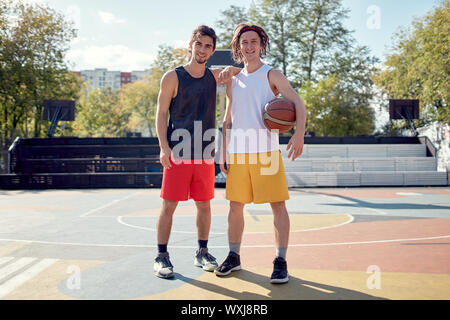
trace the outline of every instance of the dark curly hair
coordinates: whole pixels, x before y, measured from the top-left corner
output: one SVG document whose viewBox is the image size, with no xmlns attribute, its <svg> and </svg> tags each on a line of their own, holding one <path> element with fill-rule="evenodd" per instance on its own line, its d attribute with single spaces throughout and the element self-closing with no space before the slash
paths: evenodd
<svg viewBox="0 0 450 320">
<path fill-rule="evenodd" d="M 205 25 L 199 25 L 193 32 L 191 38 L 191 42 L 195 40 L 196 39 L 198 35 L 204 36 L 208 36 L 212 38 L 213 40 L 213 47 L 215 50 L 216 46 L 217 36 L 214 30 L 214 29 L 211 28 Z"/>
<path fill-rule="evenodd" d="M 242 34 L 248 31 L 252 31 L 256 32 L 259 36 L 261 40 L 261 44 L 262 48 L 260 53 L 260 57 L 264 57 L 269 49 L 270 44 L 269 37 L 263 28 L 256 25 L 252 25 L 244 23 L 240 23 L 235 29 L 231 43 L 232 56 L 234 61 L 239 64 L 244 62 L 244 58 L 242 54 L 239 42 Z"/>
</svg>

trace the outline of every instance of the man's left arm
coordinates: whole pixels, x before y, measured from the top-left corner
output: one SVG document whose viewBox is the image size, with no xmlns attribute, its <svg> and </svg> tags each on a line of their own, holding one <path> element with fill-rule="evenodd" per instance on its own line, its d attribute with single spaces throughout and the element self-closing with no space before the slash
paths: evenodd
<svg viewBox="0 0 450 320">
<path fill-rule="evenodd" d="M 213 74 L 215 78 L 217 83 L 221 84 L 225 84 L 229 82 L 233 76 L 237 75 L 242 69 L 237 67 L 231 66 L 227 66 L 229 67 L 223 68 L 225 69 L 217 68 L 210 69 Z"/>
<path fill-rule="evenodd" d="M 278 70 L 272 69 L 269 74 L 269 80 L 271 87 L 275 87 L 281 95 L 295 104 L 296 112 L 296 130 L 289 142 L 287 149 L 289 151 L 288 158 L 292 157 L 292 161 L 293 161 L 302 154 L 303 150 L 306 121 L 306 108 L 302 100 L 292 87 L 289 82 L 287 78 Z"/>
</svg>

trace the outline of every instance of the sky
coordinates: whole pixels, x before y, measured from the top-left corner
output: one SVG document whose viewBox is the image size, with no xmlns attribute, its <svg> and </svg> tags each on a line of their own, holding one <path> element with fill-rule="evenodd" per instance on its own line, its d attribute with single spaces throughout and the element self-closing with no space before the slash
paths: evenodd
<svg viewBox="0 0 450 320">
<path fill-rule="evenodd" d="M 158 46 L 164 44 L 176 47 L 187 47 L 191 32 L 198 25 L 205 24 L 215 28 L 215 23 L 220 17 L 220 12 L 228 8 L 232 5 L 249 7 L 253 0 L 168 0 L 164 1 L 146 0 L 21 0 L 30 3 L 45 3 L 73 20 L 78 31 L 78 35 L 72 42 L 67 57 L 71 70 L 77 71 L 98 68 L 106 68 L 110 70 L 126 72 L 148 69 L 157 54 Z M 345 7 L 351 10 L 349 16 L 345 23 L 348 28 L 354 31 L 354 36 L 359 44 L 369 46 L 372 54 L 382 60 L 392 42 L 392 36 L 402 27 L 408 27 L 414 19 L 422 17 L 438 4 L 438 0 L 342 0 Z"/>
</svg>

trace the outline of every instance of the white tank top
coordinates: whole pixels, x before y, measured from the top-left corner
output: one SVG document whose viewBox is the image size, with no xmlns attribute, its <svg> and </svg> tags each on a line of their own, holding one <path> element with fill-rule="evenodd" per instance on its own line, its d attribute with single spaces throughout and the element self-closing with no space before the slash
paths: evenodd
<svg viewBox="0 0 450 320">
<path fill-rule="evenodd" d="M 239 74 L 232 78 L 232 127 L 228 146 L 227 150 L 229 154 L 244 153 L 259 153 L 279 150 L 279 135 L 266 129 L 263 122 L 262 116 L 262 112 L 266 104 L 275 97 L 268 80 L 268 72 L 273 68 L 265 64 L 254 72 L 249 74 L 243 69 Z"/>
</svg>

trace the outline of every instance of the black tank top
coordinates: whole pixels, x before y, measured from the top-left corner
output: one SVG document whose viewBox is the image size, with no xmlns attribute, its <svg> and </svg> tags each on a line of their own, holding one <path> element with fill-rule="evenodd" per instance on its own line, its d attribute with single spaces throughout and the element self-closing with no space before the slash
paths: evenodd
<svg viewBox="0 0 450 320">
<path fill-rule="evenodd" d="M 169 110 L 169 120 L 167 133 L 167 137 L 170 147 L 174 152 L 174 156 L 184 159 L 213 159 L 215 151 L 214 145 L 215 137 L 214 133 L 216 112 L 216 81 L 211 71 L 207 67 L 203 77 L 199 78 L 194 78 L 186 71 L 184 67 L 180 66 L 175 69 L 178 79 L 178 89 L 177 96 L 172 99 Z"/>
</svg>

